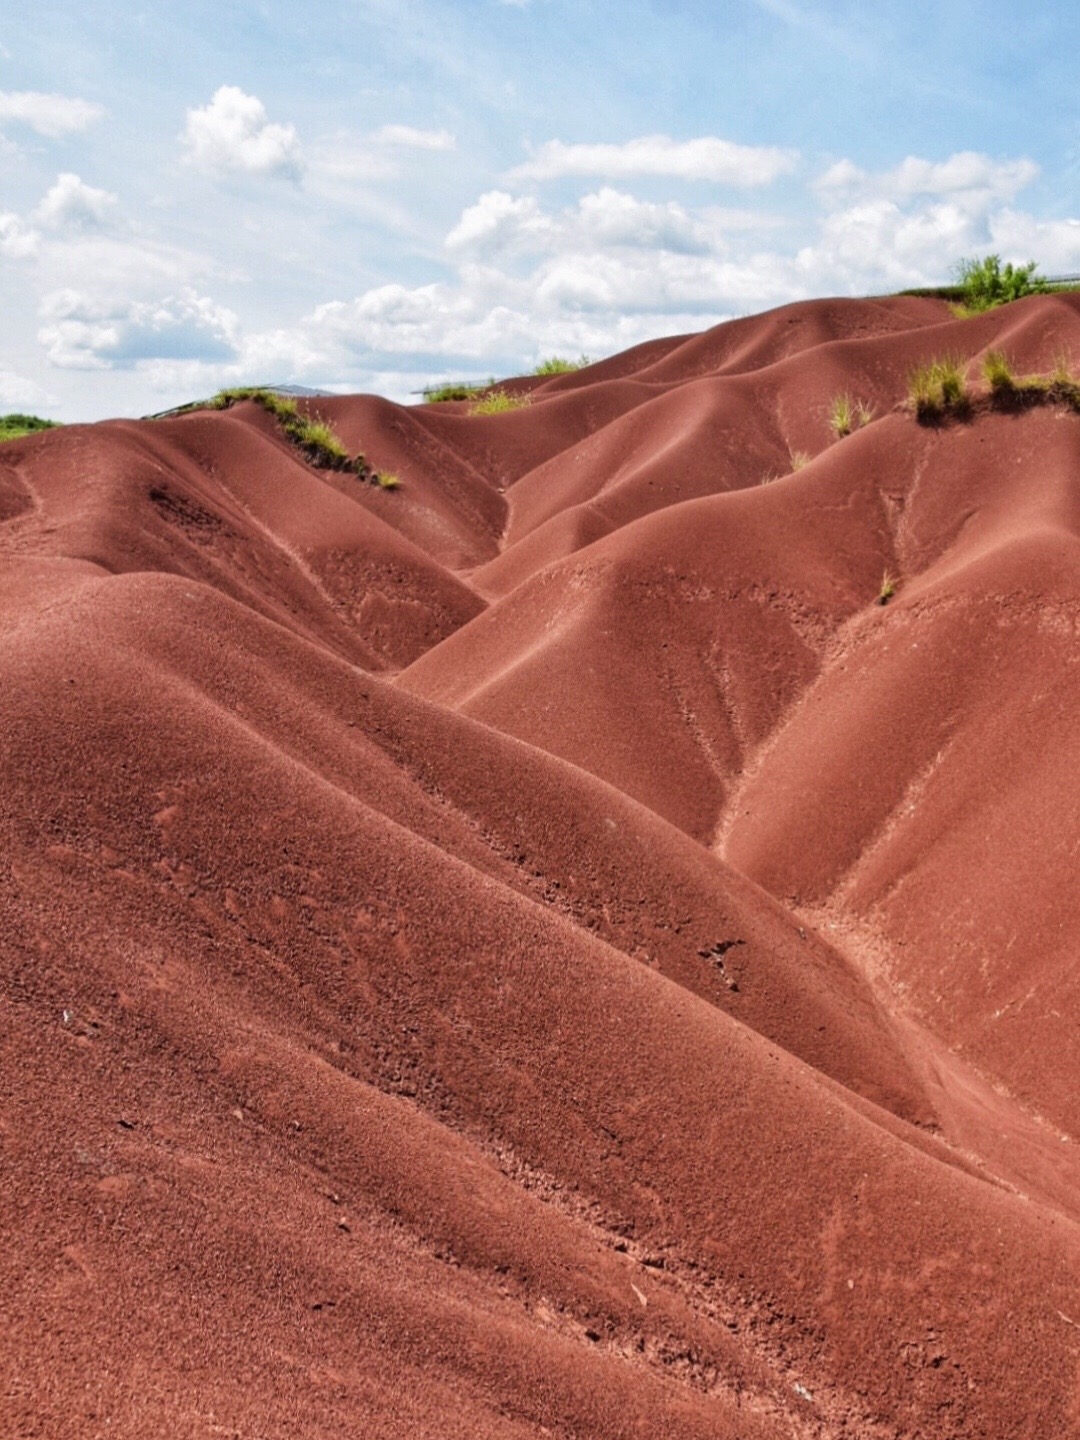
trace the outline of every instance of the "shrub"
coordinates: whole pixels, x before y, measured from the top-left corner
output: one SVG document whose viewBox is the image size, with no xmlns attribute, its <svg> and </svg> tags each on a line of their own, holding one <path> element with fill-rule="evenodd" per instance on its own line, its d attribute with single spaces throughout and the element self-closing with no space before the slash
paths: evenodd
<svg viewBox="0 0 1080 1440">
<path fill-rule="evenodd" d="M 484 416 L 498 414 L 526 407 L 530 404 L 530 395 L 517 395 L 502 389 L 497 388 L 488 392 L 472 405 L 469 414 L 475 416 Z"/>
<path fill-rule="evenodd" d="M 920 421 L 930 423 L 949 414 L 961 415 L 966 412 L 970 404 L 963 376 L 963 362 L 953 357 L 946 357 L 926 363 L 913 371 L 909 379 L 909 398 Z"/>
<path fill-rule="evenodd" d="M 544 360 L 536 367 L 532 373 L 537 376 L 550 376 L 577 371 L 591 364 L 589 357 L 582 353 L 576 361 L 558 356 L 553 356 Z"/>
<path fill-rule="evenodd" d="M 13 413 L 0 417 L 0 442 L 17 439 L 29 434 L 57 427 L 57 423 L 37 416 L 20 413 Z"/>
<path fill-rule="evenodd" d="M 482 392 L 485 387 L 481 385 L 458 382 L 450 382 L 442 385 L 425 388 L 422 392 L 424 403 L 440 403 L 452 401 L 464 401 L 473 399 Z"/>
<path fill-rule="evenodd" d="M 1047 280 L 1037 274 L 1036 262 L 1032 261 L 1020 266 L 1002 264 L 1000 255 L 993 254 L 982 258 L 964 259 L 957 264 L 956 273 L 962 293 L 962 301 L 959 310 L 966 314 L 980 313 L 1031 294 L 1046 292 L 1049 288 Z"/>
</svg>

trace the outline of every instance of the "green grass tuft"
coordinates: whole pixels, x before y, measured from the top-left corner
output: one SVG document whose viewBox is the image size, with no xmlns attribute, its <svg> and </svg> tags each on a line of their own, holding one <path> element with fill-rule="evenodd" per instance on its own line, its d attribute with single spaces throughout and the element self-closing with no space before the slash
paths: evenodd
<svg viewBox="0 0 1080 1440">
<path fill-rule="evenodd" d="M 348 451 L 330 425 L 324 421 L 299 419 L 299 424 L 287 424 L 285 428 L 290 437 L 302 448 L 308 450 L 319 463 L 325 463 L 331 460 L 337 464 L 346 464 L 350 461 Z"/>
<path fill-rule="evenodd" d="M 0 443 L 20 438 L 26 435 L 58 427 L 58 422 L 47 420 L 37 416 L 20 413 L 12 413 L 0 417 Z"/>
<path fill-rule="evenodd" d="M 829 414 L 829 426 L 837 439 L 843 438 L 851 433 L 854 423 L 854 402 L 849 394 L 845 393 L 836 396 L 832 401 Z"/>
<path fill-rule="evenodd" d="M 395 473 L 379 471 L 375 473 L 374 479 L 377 485 L 384 490 L 395 490 L 400 488 L 402 483 L 400 479 Z"/>
<path fill-rule="evenodd" d="M 536 376 L 550 376 L 574 372 L 586 367 L 592 363 L 587 355 L 581 354 L 576 361 L 559 356 L 552 356 L 542 361 L 532 372 Z"/>
<path fill-rule="evenodd" d="M 876 413 L 875 408 L 871 403 L 854 397 L 847 392 L 835 396 L 831 404 L 829 414 L 829 426 L 836 438 L 840 439 L 850 434 L 854 429 L 863 427 L 872 421 Z"/>
<path fill-rule="evenodd" d="M 470 416 L 485 416 L 499 414 L 527 407 L 530 403 L 530 396 L 513 394 L 505 390 L 496 388 L 476 401 L 470 408 Z"/>
<path fill-rule="evenodd" d="M 882 606 L 886 605 L 896 592 L 898 582 L 887 569 L 883 574 L 881 585 L 875 602 Z"/>
<path fill-rule="evenodd" d="M 909 378 L 908 393 L 917 418 L 923 423 L 933 423 L 949 415 L 961 416 L 969 411 L 970 403 L 963 375 L 964 362 L 954 357 L 943 357 L 929 362 L 916 368 Z"/>
<path fill-rule="evenodd" d="M 1002 351 L 995 350 L 988 353 L 983 362 L 983 375 L 990 387 L 991 393 L 996 396 L 1011 395 L 1015 389 L 1015 378 L 1006 356 Z"/>
</svg>

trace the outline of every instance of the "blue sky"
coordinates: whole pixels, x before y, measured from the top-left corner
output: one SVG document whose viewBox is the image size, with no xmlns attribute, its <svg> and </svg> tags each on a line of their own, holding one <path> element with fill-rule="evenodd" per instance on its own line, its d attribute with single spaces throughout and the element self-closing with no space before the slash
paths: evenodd
<svg viewBox="0 0 1080 1440">
<path fill-rule="evenodd" d="M 1080 108 L 1075 81 L 1080 12 L 1063 4 L 950 3 L 814 4 L 809 0 L 748 0 L 725 4 L 592 0 L 360 0 L 296 4 L 186 0 L 140 10 L 114 0 L 58 0 L 26 11 L 0 33 L 0 410 L 30 408 L 68 420 L 149 412 L 234 382 L 287 381 L 406 397 L 427 380 L 518 372 L 551 353 L 603 355 L 653 336 L 690 330 L 796 298 L 877 292 L 947 278 L 957 258 L 993 250 L 1056 273 L 1080 271 Z"/>
</svg>

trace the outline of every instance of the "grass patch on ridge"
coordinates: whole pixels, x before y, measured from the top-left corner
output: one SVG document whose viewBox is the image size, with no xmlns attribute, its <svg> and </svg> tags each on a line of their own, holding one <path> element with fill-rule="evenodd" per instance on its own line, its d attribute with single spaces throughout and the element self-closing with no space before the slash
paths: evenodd
<svg viewBox="0 0 1080 1440">
<path fill-rule="evenodd" d="M 488 387 L 484 385 L 461 382 L 448 382 L 443 384 L 426 387 L 421 393 L 425 403 L 442 403 L 456 401 L 465 401 L 474 399 Z"/>
<path fill-rule="evenodd" d="M 20 438 L 26 435 L 58 427 L 58 422 L 47 420 L 37 416 L 21 413 L 11 413 L 0 417 L 0 443 Z"/>
<path fill-rule="evenodd" d="M 552 356 L 542 361 L 531 373 L 536 376 L 551 376 L 575 372 L 586 367 L 592 363 L 587 355 L 581 354 L 576 361 L 559 356 Z"/>
<path fill-rule="evenodd" d="M 970 402 L 963 374 L 964 362 L 955 357 L 950 356 L 930 361 L 916 368 L 909 377 L 908 394 L 917 419 L 923 424 L 933 424 L 949 416 L 963 416 L 970 411 Z"/>
<path fill-rule="evenodd" d="M 362 455 L 352 458 L 337 434 L 326 420 L 305 416 L 294 399 L 260 387 L 232 387 L 218 392 L 209 402 L 210 409 L 227 410 L 235 404 L 248 400 L 260 405 L 275 417 L 286 437 L 317 468 L 340 470 L 352 469 L 365 479 L 370 472 Z"/>
<path fill-rule="evenodd" d="M 475 401 L 468 413 L 473 416 L 485 416 L 499 414 L 527 407 L 531 402 L 531 397 L 527 395 L 515 395 L 508 391 L 497 388 Z"/>
</svg>

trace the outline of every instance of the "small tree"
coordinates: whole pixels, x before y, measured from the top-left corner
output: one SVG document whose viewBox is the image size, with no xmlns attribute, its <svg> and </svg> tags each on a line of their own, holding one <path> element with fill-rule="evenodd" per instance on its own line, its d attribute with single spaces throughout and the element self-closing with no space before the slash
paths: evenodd
<svg viewBox="0 0 1080 1440">
<path fill-rule="evenodd" d="M 1000 255 L 992 254 L 981 259 L 973 258 L 960 261 L 956 271 L 959 284 L 963 289 L 963 307 L 970 312 L 981 312 L 1035 293 L 1043 293 L 1049 288 L 1046 280 L 1037 274 L 1037 263 L 1032 261 L 1016 267 L 1011 263 L 1002 264 Z"/>
</svg>

